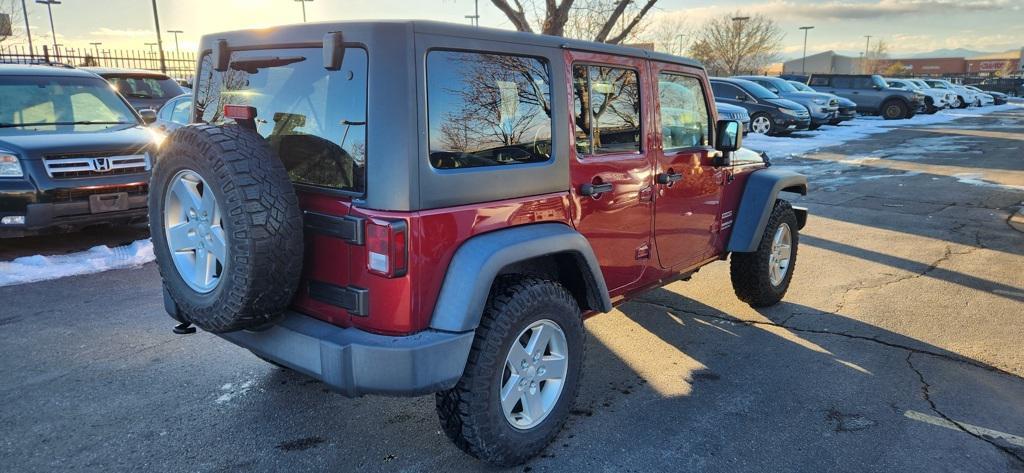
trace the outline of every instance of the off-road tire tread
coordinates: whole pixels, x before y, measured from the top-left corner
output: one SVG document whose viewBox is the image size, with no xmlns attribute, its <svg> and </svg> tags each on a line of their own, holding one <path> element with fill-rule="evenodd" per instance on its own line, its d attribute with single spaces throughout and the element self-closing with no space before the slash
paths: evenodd
<svg viewBox="0 0 1024 473">
<path fill-rule="evenodd" d="M 275 156 L 261 136 L 251 130 L 237 126 L 194 125 L 180 128 L 167 138 L 159 153 L 150 186 L 149 205 L 154 244 L 163 246 L 155 251 L 161 276 L 182 313 L 188 320 L 207 331 L 226 332 L 257 327 L 274 322 L 289 305 L 296 291 L 301 276 L 303 256 L 303 220 L 294 188 L 280 159 Z M 162 219 L 164 188 L 172 176 L 180 169 L 179 164 L 188 167 L 198 164 L 196 171 L 219 193 L 219 202 L 224 216 L 229 259 L 214 298 L 200 297 L 181 281 L 166 248 Z M 177 277 L 177 283 L 167 283 Z"/>
<path fill-rule="evenodd" d="M 557 301 L 575 314 L 582 314 L 575 299 L 560 283 L 538 277 L 514 275 L 500 277 L 496 280 L 476 333 L 463 376 L 453 389 L 438 392 L 435 396 L 436 408 L 442 429 L 448 438 L 461 450 L 472 456 L 498 466 L 511 466 L 520 464 L 543 451 L 558 434 L 567 418 L 578 391 L 580 376 L 576 375 L 576 383 L 568 379 L 561 395 L 561 406 L 555 408 L 564 412 L 552 412 L 544 422 L 557 421 L 549 425 L 548 432 L 528 445 L 513 449 L 511 444 L 493 440 L 499 436 L 497 430 L 508 421 L 502 416 L 495 420 L 491 415 L 488 396 L 493 370 L 503 368 L 505 352 L 502 342 L 526 314 L 523 309 L 538 301 Z M 562 328 L 567 338 L 575 335 L 580 337 L 579 359 L 575 361 L 581 368 L 585 353 L 584 334 L 581 317 L 570 317 L 574 325 Z"/>
<path fill-rule="evenodd" d="M 796 268 L 799 239 L 796 216 L 790 204 L 784 200 L 778 200 L 775 204 L 756 251 L 747 253 L 732 253 L 730 261 L 730 270 L 731 280 L 736 296 L 753 307 L 766 307 L 776 304 L 784 297 Z M 784 222 L 789 224 L 792 237 L 792 253 L 788 272 L 779 287 L 774 287 L 771 282 L 768 267 L 772 241 L 776 228 Z"/>
</svg>

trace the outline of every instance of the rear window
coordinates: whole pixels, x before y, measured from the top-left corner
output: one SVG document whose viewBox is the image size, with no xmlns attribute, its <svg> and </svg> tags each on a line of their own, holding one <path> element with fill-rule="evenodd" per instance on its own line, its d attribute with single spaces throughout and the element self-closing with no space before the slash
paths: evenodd
<svg viewBox="0 0 1024 473">
<path fill-rule="evenodd" d="M 829 77 L 813 76 L 810 80 L 809 86 L 829 86 Z"/>
<path fill-rule="evenodd" d="M 118 75 L 105 75 L 104 77 L 124 96 L 129 98 L 150 99 L 168 99 L 180 95 L 184 92 L 179 85 L 173 80 L 169 78 L 165 78 L 146 76 Z"/>
<path fill-rule="evenodd" d="M 214 124 L 231 123 L 223 114 L 225 104 L 252 106 L 256 109 L 256 128 L 284 164 L 292 181 L 299 184 L 360 194 L 365 193 L 366 138 L 367 52 L 359 48 L 346 48 L 341 70 L 327 71 L 323 66 L 321 49 L 315 48 L 233 51 L 229 68 L 225 72 L 214 71 L 211 55 L 203 56 L 194 91 L 194 109 L 198 121 Z"/>
<path fill-rule="evenodd" d="M 435 169 L 449 169 L 500 166 L 544 162 L 550 160 L 552 128 L 548 63 L 539 58 L 455 51 L 432 51 L 427 56 L 427 96 L 429 139 L 429 161 Z"/>
</svg>

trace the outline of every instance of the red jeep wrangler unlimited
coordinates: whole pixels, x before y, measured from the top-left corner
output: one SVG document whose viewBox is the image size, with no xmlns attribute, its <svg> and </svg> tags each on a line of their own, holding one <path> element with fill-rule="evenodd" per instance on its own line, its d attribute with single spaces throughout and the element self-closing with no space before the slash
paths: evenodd
<svg viewBox="0 0 1024 473">
<path fill-rule="evenodd" d="M 431 22 L 354 22 L 302 25 L 204 36 L 195 87 L 195 124 L 174 131 L 160 150 L 151 182 L 150 218 L 167 310 L 177 320 L 211 331 L 271 362 L 317 378 L 344 395 L 434 393 L 442 428 L 454 443 L 471 455 L 499 465 L 519 464 L 544 449 L 565 422 L 577 392 L 584 349 L 583 317 L 608 311 L 638 292 L 687 277 L 706 264 L 731 257 L 732 282 L 739 298 L 757 307 L 779 302 L 791 281 L 806 211 L 777 198 L 780 191 L 807 193 L 805 176 L 769 168 L 760 157 L 740 148 L 740 122 L 716 120 L 711 91 L 702 65 L 688 59 L 612 45 Z"/>
</svg>

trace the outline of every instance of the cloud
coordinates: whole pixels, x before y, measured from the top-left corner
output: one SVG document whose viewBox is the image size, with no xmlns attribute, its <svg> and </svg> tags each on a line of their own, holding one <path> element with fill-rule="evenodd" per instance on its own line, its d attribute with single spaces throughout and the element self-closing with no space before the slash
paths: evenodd
<svg viewBox="0 0 1024 473">
<path fill-rule="evenodd" d="M 872 2 L 857 2 L 846 0 L 835 0 L 833 1 L 810 4 L 797 4 L 786 1 L 771 2 L 754 8 L 765 9 L 761 13 L 812 19 L 839 19 L 844 20 L 881 18 L 895 16 L 918 15 L 949 15 L 956 11 L 971 12 L 991 11 L 1009 8 L 1011 5 L 1010 0 L 879 0 Z"/>
<path fill-rule="evenodd" d="M 154 30 L 140 29 L 114 29 L 106 27 L 103 27 L 89 32 L 89 35 L 98 37 L 113 38 L 131 38 L 150 37 L 155 35 Z"/>
</svg>

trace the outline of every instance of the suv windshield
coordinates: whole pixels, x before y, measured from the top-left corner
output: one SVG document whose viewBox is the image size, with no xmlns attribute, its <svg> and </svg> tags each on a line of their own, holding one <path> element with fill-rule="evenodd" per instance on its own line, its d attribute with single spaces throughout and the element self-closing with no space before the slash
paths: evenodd
<svg viewBox="0 0 1024 473">
<path fill-rule="evenodd" d="M 876 75 L 872 75 L 871 77 L 871 81 L 873 85 L 883 88 L 887 88 L 889 87 L 886 81 L 880 76 Z"/>
<path fill-rule="evenodd" d="M 292 181 L 298 184 L 362 194 L 365 190 L 366 139 L 367 52 L 358 48 L 346 48 L 342 66 L 338 71 L 325 70 L 322 60 L 322 50 L 318 48 L 233 51 L 227 71 L 214 70 L 211 54 L 203 57 L 194 90 L 194 107 L 197 120 L 213 124 L 231 123 L 232 119 L 223 116 L 225 105 L 244 105 L 256 110 L 255 126 L 284 164 Z"/>
<path fill-rule="evenodd" d="M 169 78 L 156 76 L 134 75 L 106 75 L 102 76 L 109 81 L 123 96 L 131 98 L 150 99 L 168 99 L 182 94 L 183 90 L 175 81 Z"/>
<path fill-rule="evenodd" d="M 737 79 L 737 81 L 743 89 L 758 99 L 776 99 L 780 98 L 778 95 L 758 84 L 754 82 L 745 80 Z"/>
<path fill-rule="evenodd" d="M 781 92 L 789 93 L 798 92 L 797 88 L 787 81 L 782 79 L 767 79 L 773 85 Z"/>
<path fill-rule="evenodd" d="M 128 106 L 110 87 L 105 81 L 97 77 L 25 76 L 2 76 L 0 80 L 0 135 L 47 131 L 64 132 L 84 132 L 97 131 L 119 125 L 135 125 L 139 122 Z"/>
</svg>

